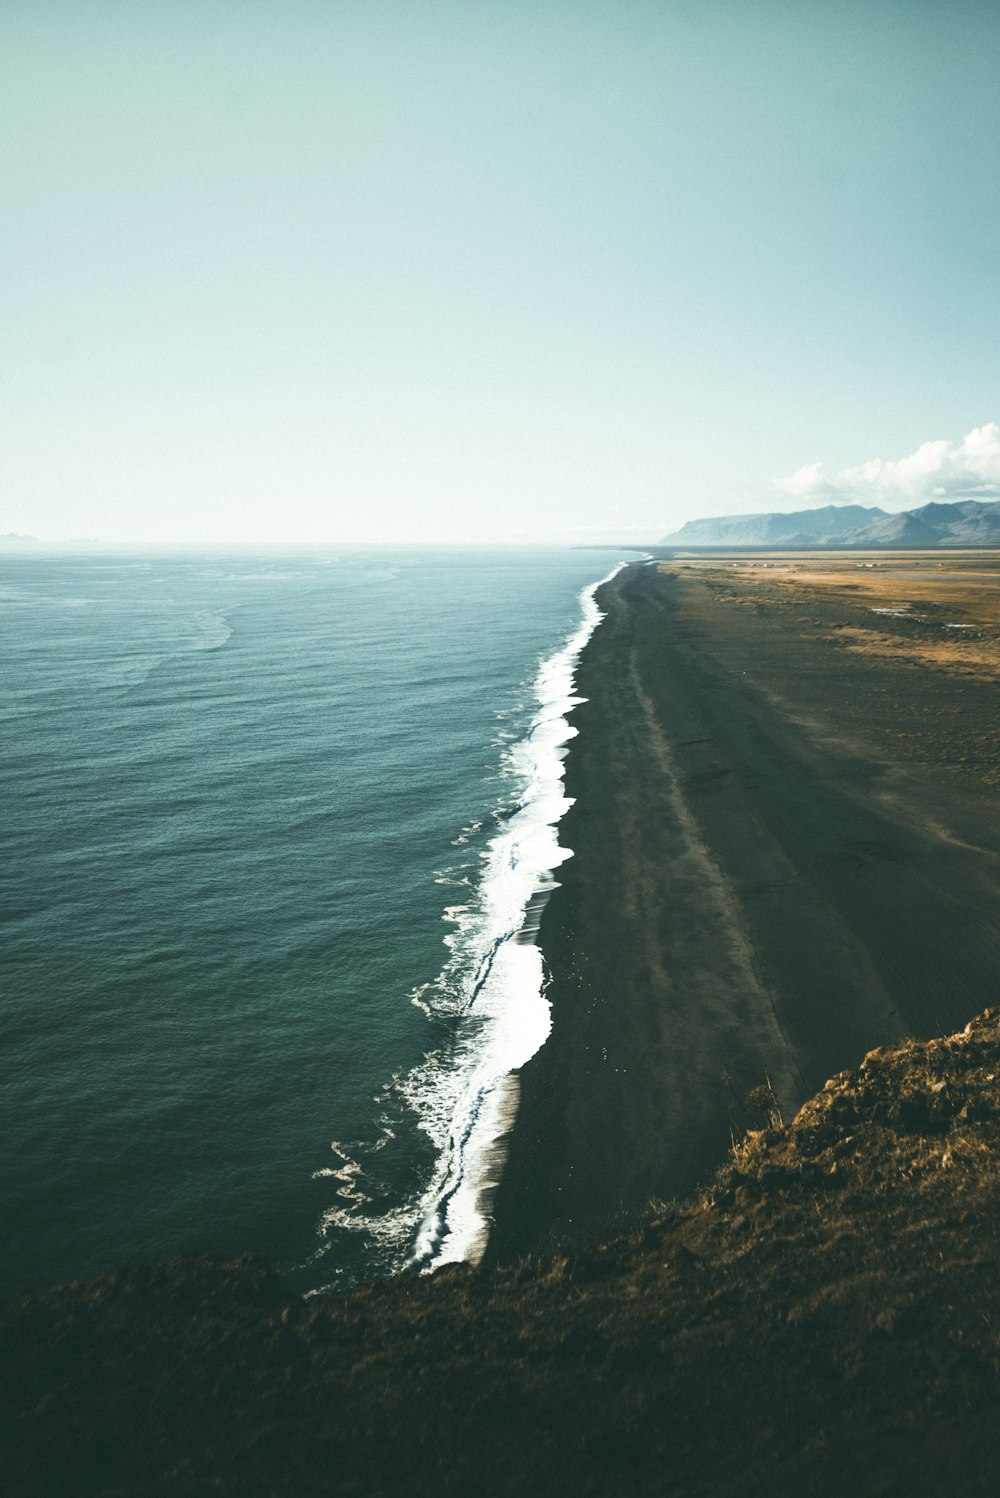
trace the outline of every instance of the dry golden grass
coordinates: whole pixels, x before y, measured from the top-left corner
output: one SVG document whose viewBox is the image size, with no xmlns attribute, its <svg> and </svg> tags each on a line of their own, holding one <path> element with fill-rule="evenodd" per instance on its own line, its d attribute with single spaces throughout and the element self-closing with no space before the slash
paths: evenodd
<svg viewBox="0 0 1000 1498">
<path fill-rule="evenodd" d="M 924 1495 L 993 1495 L 1000 1451 L 1000 1012 L 993 1009 L 953 1035 L 871 1051 L 862 1066 L 833 1078 L 787 1125 L 752 1131 L 697 1201 L 653 1208 L 631 1234 L 489 1271 L 453 1265 L 433 1276 L 407 1275 L 345 1295 L 297 1301 L 260 1260 L 179 1259 L 0 1304 L 0 1451 L 5 1495 L 170 1498 L 513 1498 L 717 1498 Z"/>
<path fill-rule="evenodd" d="M 843 649 L 919 668 L 961 672 L 989 680 L 1000 680 L 1000 552 L 923 553 L 737 554 L 679 559 L 666 565 L 666 571 L 694 576 L 713 588 L 725 603 L 756 610 L 836 604 L 847 616 L 834 625 L 826 637 Z"/>
</svg>

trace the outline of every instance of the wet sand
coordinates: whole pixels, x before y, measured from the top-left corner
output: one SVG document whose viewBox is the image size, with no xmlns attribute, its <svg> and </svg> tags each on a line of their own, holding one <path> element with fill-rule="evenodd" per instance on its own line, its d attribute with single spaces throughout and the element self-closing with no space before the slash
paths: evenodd
<svg viewBox="0 0 1000 1498">
<path fill-rule="evenodd" d="M 607 616 L 584 652 L 567 785 L 576 802 L 560 829 L 573 854 L 543 915 L 540 939 L 552 982 L 553 1036 L 522 1072 L 520 1106 L 494 1208 L 492 1260 L 591 1238 L 622 1213 L 689 1194 L 729 1152 L 733 1101 L 768 1077 L 788 1117 L 830 1077 L 881 1044 L 953 1031 L 1000 996 L 1000 694 L 992 662 L 1000 662 L 1000 632 L 991 615 L 1000 587 L 1000 560 L 994 552 L 967 560 L 880 556 L 877 568 L 857 557 L 676 559 L 663 568 L 638 564 L 625 569 L 599 596 Z"/>
</svg>

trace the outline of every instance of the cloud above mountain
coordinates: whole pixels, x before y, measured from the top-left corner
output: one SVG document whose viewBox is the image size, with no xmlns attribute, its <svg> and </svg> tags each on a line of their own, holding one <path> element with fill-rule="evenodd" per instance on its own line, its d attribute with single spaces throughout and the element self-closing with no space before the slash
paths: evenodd
<svg viewBox="0 0 1000 1498">
<path fill-rule="evenodd" d="M 898 460 L 874 459 L 827 478 L 820 463 L 808 464 L 778 483 L 778 488 L 804 506 L 855 503 L 891 508 L 910 508 L 933 500 L 988 499 L 1000 498 L 1000 424 L 992 422 L 971 430 L 958 444 L 941 439 L 921 444 L 913 454 Z"/>
</svg>

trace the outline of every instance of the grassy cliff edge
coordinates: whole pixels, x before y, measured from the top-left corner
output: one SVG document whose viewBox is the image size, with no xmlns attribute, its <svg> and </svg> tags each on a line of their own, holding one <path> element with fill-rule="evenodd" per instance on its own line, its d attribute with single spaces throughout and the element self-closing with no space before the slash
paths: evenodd
<svg viewBox="0 0 1000 1498">
<path fill-rule="evenodd" d="M 2 1310 L 2 1462 L 10 1495 L 377 1494 L 753 1494 L 994 1492 L 1000 1445 L 1000 1009 L 991 1009 L 952 1036 L 873 1051 L 859 1068 L 835 1077 L 785 1125 L 748 1132 L 700 1196 L 684 1204 L 653 1207 L 638 1230 L 560 1257 L 530 1258 L 512 1266 L 407 1277 L 327 1300 L 298 1301 L 260 1259 L 182 1260 L 16 1298 Z"/>
</svg>

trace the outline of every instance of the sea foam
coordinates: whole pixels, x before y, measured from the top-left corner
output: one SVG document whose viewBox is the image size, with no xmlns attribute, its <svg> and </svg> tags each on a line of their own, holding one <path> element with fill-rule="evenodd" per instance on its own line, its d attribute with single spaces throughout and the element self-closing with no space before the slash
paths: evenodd
<svg viewBox="0 0 1000 1498">
<path fill-rule="evenodd" d="M 454 1063 L 436 1078 L 433 1101 L 426 1090 L 430 1077 L 414 1075 L 411 1099 L 439 1144 L 438 1168 L 422 1203 L 410 1264 L 429 1268 L 453 1261 L 479 1261 L 490 1233 L 489 1206 L 505 1156 L 503 1141 L 513 1124 L 517 1103 L 516 1073 L 543 1045 L 552 1025 L 541 952 L 535 943 L 542 903 L 556 884 L 553 873 L 573 852 L 559 844 L 558 823 L 572 802 L 563 792 L 566 746 L 576 733 L 567 716 L 583 699 L 574 692 L 575 673 L 580 654 L 603 615 L 595 599 L 598 588 L 621 569 L 617 568 L 581 593 L 581 623 L 540 667 L 532 690 L 539 705 L 527 736 L 507 750 L 507 768 L 524 786 L 516 810 L 506 818 L 487 846 L 477 900 L 452 914 L 456 924 L 449 967 L 463 967 L 467 1020 L 457 1031 Z"/>
<path fill-rule="evenodd" d="M 438 871 L 436 881 L 470 888 L 468 900 L 444 908 L 449 956 L 437 979 L 414 990 L 410 1000 L 431 1020 L 445 1023 L 450 1040 L 426 1054 L 423 1063 L 393 1078 L 376 1101 L 385 1106 L 382 1138 L 355 1146 L 364 1163 L 359 1169 L 349 1147 L 335 1142 L 336 1166 L 314 1174 L 338 1179 L 337 1201 L 327 1208 L 320 1221 L 321 1244 L 308 1263 L 324 1260 L 340 1231 L 365 1234 L 382 1272 L 480 1260 L 489 1237 L 491 1200 L 506 1156 L 506 1140 L 517 1112 L 519 1070 L 544 1043 L 552 1027 L 542 952 L 535 943 L 542 907 L 556 883 L 555 871 L 573 853 L 559 844 L 557 825 L 571 803 L 564 790 L 564 763 L 568 742 L 577 734 L 567 716 L 582 700 L 573 687 L 580 654 L 603 615 L 594 595 L 625 563 L 580 593 L 579 626 L 540 664 L 531 689 L 536 707 L 526 734 L 502 748 L 501 778 L 512 791 L 493 815 L 497 826 L 475 861 L 460 871 Z M 400 1106 L 430 1142 L 434 1163 L 427 1185 L 411 1197 L 389 1204 L 369 1172 L 370 1157 L 382 1150 Z M 475 820 L 451 841 L 459 849 L 483 829 Z"/>
</svg>

